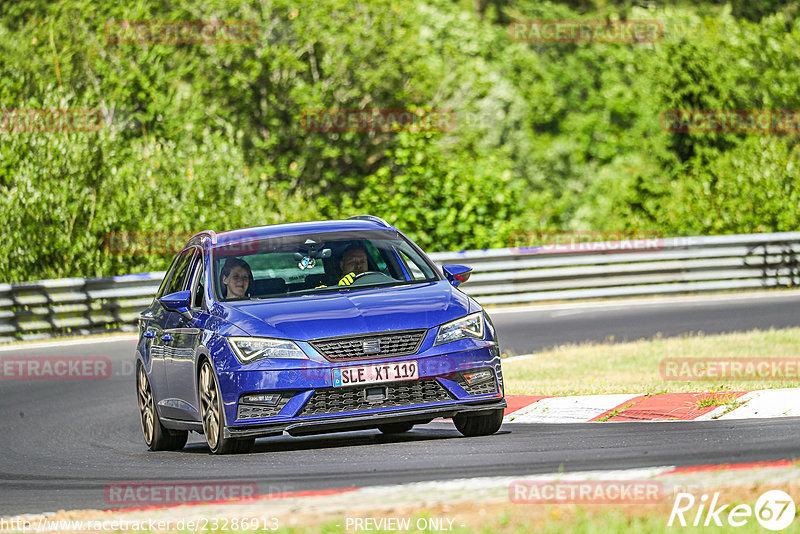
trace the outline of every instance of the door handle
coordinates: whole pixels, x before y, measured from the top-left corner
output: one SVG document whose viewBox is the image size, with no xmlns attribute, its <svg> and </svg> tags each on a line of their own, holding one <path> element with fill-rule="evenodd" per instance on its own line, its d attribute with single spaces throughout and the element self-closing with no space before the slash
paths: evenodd
<svg viewBox="0 0 800 534">
<path fill-rule="evenodd" d="M 173 337 L 169 334 L 164 334 L 161 338 L 162 341 L 168 342 L 173 340 Z"/>
<path fill-rule="evenodd" d="M 152 330 L 147 330 L 143 335 L 143 337 L 148 338 L 152 338 L 156 335 L 155 334 Z"/>
</svg>

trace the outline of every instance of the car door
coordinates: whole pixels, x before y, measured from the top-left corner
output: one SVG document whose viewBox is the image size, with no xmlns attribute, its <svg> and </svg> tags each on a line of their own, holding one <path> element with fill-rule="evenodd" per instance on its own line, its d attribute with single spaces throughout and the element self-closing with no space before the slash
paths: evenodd
<svg viewBox="0 0 800 534">
<path fill-rule="evenodd" d="M 181 317 L 179 313 L 167 311 L 164 307 L 159 305 L 153 312 L 153 317 L 151 321 L 151 329 L 153 333 L 151 348 L 151 355 L 153 359 L 154 365 L 163 367 L 163 386 L 156 400 L 159 407 L 159 413 L 162 417 L 175 418 L 181 412 L 175 409 L 176 401 L 171 392 L 169 384 L 170 364 L 174 357 L 175 349 L 174 336 L 172 332 L 179 324 Z M 175 262 L 173 274 L 162 296 L 183 290 L 186 286 L 195 252 L 195 249 L 187 249 L 180 252 Z"/>
<path fill-rule="evenodd" d="M 195 377 L 197 350 L 201 339 L 202 327 L 209 316 L 205 310 L 205 300 L 203 291 L 205 270 L 202 251 L 196 246 L 193 251 L 189 270 L 186 275 L 186 282 L 182 289 L 192 291 L 192 296 L 190 312 L 191 320 L 178 313 L 173 312 L 174 319 L 165 333 L 170 336 L 170 356 L 166 361 L 167 376 L 170 398 L 169 412 L 174 419 L 201 421 L 195 393 Z"/>
<path fill-rule="evenodd" d="M 163 334 L 169 314 L 157 300 L 163 296 L 169 293 L 170 284 L 181 261 L 180 255 L 176 255 L 167 271 L 163 281 L 158 290 L 154 301 L 151 306 L 142 312 L 139 317 L 141 333 L 143 342 L 140 348 L 143 360 L 148 370 L 152 389 L 156 402 L 168 396 L 168 388 L 166 380 L 166 373 L 163 344 L 160 338 Z"/>
</svg>

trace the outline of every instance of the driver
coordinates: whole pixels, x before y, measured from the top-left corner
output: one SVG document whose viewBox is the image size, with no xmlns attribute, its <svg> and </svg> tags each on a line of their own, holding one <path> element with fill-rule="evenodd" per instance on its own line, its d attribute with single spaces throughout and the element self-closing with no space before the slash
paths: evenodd
<svg viewBox="0 0 800 534">
<path fill-rule="evenodd" d="M 347 273 L 339 280 L 338 285 L 351 285 L 356 276 L 367 271 L 369 267 L 368 266 L 367 253 L 365 248 L 361 245 L 351 245 L 345 249 L 339 264 L 342 273 Z"/>
</svg>

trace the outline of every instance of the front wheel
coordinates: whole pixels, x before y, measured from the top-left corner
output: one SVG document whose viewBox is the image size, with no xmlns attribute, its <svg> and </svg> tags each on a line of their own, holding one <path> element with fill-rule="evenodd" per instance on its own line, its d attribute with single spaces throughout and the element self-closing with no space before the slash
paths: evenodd
<svg viewBox="0 0 800 534">
<path fill-rule="evenodd" d="M 214 454 L 232 454 L 249 452 L 252 448 L 255 441 L 254 438 L 244 439 L 224 438 L 224 431 L 225 423 L 223 406 L 215 373 L 209 361 L 205 360 L 201 366 L 198 385 L 200 394 L 201 414 L 204 433 L 210 450 Z"/>
<path fill-rule="evenodd" d="M 140 414 L 140 420 L 145 441 L 151 451 L 182 450 L 188 440 L 188 431 L 169 430 L 162 425 L 159 418 L 151 388 L 143 365 L 138 363 L 137 378 L 137 395 Z"/>
<path fill-rule="evenodd" d="M 462 435 L 470 437 L 489 435 L 496 433 L 502 425 L 504 413 L 504 409 L 499 409 L 487 415 L 474 415 L 462 414 L 452 418 L 457 429 Z"/>
</svg>

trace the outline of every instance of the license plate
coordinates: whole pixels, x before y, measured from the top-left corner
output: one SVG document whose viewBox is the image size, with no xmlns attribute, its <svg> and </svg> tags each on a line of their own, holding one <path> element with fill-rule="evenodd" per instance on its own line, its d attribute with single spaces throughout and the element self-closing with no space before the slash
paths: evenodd
<svg viewBox="0 0 800 534">
<path fill-rule="evenodd" d="M 354 385 L 418 379 L 418 366 L 416 361 L 379 364 L 332 369 L 333 386 L 338 387 Z"/>
</svg>

